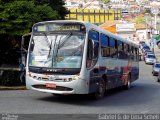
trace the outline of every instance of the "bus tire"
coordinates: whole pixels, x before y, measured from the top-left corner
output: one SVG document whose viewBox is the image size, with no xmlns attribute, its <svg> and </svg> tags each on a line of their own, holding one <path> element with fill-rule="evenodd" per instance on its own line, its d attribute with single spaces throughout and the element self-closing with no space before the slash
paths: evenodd
<svg viewBox="0 0 160 120">
<path fill-rule="evenodd" d="M 126 90 L 130 89 L 131 85 L 131 77 L 132 76 L 128 75 L 128 79 L 127 84 L 123 86 L 125 90 Z"/>
<path fill-rule="evenodd" d="M 104 80 L 100 80 L 99 84 L 98 91 L 94 93 L 94 98 L 96 99 L 100 99 L 104 97 L 106 88 L 104 87 L 106 87 L 105 82 Z"/>
</svg>

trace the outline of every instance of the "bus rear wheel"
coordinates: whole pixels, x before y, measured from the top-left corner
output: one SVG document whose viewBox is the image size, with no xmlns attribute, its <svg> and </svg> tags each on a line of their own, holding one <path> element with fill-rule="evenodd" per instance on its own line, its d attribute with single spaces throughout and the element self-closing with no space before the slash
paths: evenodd
<svg viewBox="0 0 160 120">
<path fill-rule="evenodd" d="M 95 94 L 94 92 L 94 98 L 96 99 L 100 99 L 104 97 L 105 93 L 105 88 L 106 90 L 105 85 L 105 81 L 104 80 L 100 80 L 98 87 L 99 85 L 98 90 Z"/>
</svg>

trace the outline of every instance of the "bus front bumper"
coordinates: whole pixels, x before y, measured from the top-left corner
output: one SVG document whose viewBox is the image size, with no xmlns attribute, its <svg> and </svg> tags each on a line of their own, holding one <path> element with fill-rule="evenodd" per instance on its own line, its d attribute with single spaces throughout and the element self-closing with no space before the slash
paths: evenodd
<svg viewBox="0 0 160 120">
<path fill-rule="evenodd" d="M 70 94 L 74 94 L 75 93 L 74 90 L 70 91 L 59 91 L 55 90 L 51 89 L 53 90 L 47 89 L 40 89 L 33 87 L 30 89 L 42 92 L 50 93 L 55 94 L 65 94 L 63 95 Z"/>
<path fill-rule="evenodd" d="M 42 81 L 36 80 L 30 77 L 27 77 L 26 84 L 27 89 L 29 89 L 38 91 L 43 92 L 57 94 L 88 94 L 88 88 L 87 81 L 85 80 L 75 80 L 68 82 L 60 82 L 46 81 Z"/>
</svg>

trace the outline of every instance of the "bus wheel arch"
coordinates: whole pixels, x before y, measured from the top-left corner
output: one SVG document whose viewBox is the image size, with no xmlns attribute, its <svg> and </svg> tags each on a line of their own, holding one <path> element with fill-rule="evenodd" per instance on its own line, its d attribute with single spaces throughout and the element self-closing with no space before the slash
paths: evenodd
<svg viewBox="0 0 160 120">
<path fill-rule="evenodd" d="M 106 86 L 106 81 L 104 79 L 100 79 L 102 80 L 99 80 L 98 87 L 98 91 L 93 94 L 94 98 L 96 99 L 100 99 L 104 97 L 105 96 Z"/>
</svg>

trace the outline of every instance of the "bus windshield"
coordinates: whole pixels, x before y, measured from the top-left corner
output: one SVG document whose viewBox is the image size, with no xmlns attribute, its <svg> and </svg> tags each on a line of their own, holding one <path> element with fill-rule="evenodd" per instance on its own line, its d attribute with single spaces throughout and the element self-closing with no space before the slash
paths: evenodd
<svg viewBox="0 0 160 120">
<path fill-rule="evenodd" d="M 85 34 L 81 33 L 71 32 L 60 33 L 59 31 L 59 33 L 45 34 L 47 33 L 40 34 L 36 34 L 32 36 L 32 39 L 30 44 L 29 55 L 29 66 L 36 67 L 58 68 L 81 68 L 81 66 L 83 51 L 84 44 Z"/>
</svg>

